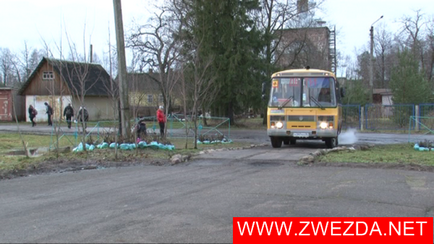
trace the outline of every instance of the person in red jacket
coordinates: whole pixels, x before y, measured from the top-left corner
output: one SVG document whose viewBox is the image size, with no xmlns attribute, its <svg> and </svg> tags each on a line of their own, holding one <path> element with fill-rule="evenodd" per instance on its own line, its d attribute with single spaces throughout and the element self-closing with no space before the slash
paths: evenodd
<svg viewBox="0 0 434 244">
<path fill-rule="evenodd" d="M 164 134 L 164 130 L 166 121 L 166 117 L 163 110 L 163 106 L 159 106 L 159 109 L 157 111 L 157 120 L 159 124 L 160 128 L 160 134 L 163 138 Z"/>
</svg>

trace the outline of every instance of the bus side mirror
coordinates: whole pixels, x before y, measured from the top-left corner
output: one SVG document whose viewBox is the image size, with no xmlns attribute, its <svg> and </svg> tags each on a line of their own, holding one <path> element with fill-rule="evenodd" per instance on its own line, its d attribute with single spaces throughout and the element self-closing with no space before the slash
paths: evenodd
<svg viewBox="0 0 434 244">
<path fill-rule="evenodd" d="M 340 88 L 340 93 L 341 97 L 344 97 L 345 95 L 345 88 L 343 87 Z"/>
<path fill-rule="evenodd" d="M 264 99 L 265 101 L 265 92 L 266 84 L 264 81 L 262 84 L 262 97 L 261 95 L 263 101 Z"/>
</svg>

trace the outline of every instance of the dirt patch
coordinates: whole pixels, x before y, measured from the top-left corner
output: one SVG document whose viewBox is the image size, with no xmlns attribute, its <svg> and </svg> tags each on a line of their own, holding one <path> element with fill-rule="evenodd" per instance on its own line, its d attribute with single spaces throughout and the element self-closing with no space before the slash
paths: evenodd
<svg viewBox="0 0 434 244">
<path fill-rule="evenodd" d="M 314 163 L 309 164 L 309 166 L 326 166 L 339 167 L 360 168 L 367 168 L 388 169 L 410 170 L 415 171 L 423 171 L 434 172 L 434 166 L 427 166 L 414 164 L 392 163 L 353 163 L 349 162 L 345 163 L 316 162 Z"/>
<path fill-rule="evenodd" d="M 121 161 L 109 161 L 105 160 L 85 159 L 52 159 L 28 166 L 26 169 L 20 169 L 8 170 L 0 171 L 0 179 L 10 179 L 19 177 L 23 177 L 31 175 L 53 173 L 73 172 L 78 171 L 86 170 L 101 169 L 115 167 L 124 167 L 140 165 L 155 165 L 157 166 L 170 165 L 170 160 L 158 159 L 141 158 L 139 159 L 124 159 Z"/>
<path fill-rule="evenodd" d="M 20 155 L 23 156 L 26 154 L 24 150 L 15 150 L 13 151 L 12 151 L 5 153 L 5 155 L 16 156 Z M 37 149 L 32 149 L 28 150 L 28 151 L 30 155 L 34 155 L 36 153 Z"/>
</svg>

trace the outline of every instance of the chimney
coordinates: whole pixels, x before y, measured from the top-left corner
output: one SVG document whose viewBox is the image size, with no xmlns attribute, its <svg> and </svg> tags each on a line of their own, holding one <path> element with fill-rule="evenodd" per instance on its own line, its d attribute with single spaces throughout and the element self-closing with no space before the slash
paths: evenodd
<svg viewBox="0 0 434 244">
<path fill-rule="evenodd" d="M 309 10 L 309 4 L 308 0 L 297 0 L 297 12 L 298 14 L 306 12 L 310 11 Z"/>
<path fill-rule="evenodd" d="M 93 46 L 91 43 L 90 48 L 90 63 L 94 62 L 93 61 Z"/>
</svg>

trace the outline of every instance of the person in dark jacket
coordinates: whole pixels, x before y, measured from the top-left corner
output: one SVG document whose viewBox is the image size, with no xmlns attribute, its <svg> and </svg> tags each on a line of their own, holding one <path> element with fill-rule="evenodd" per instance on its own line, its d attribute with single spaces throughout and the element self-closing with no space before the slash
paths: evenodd
<svg viewBox="0 0 434 244">
<path fill-rule="evenodd" d="M 63 114 L 66 119 L 68 126 L 69 130 L 71 127 L 71 120 L 74 115 L 74 111 L 70 103 L 65 107 L 64 112 Z"/>
<path fill-rule="evenodd" d="M 48 126 L 52 126 L 52 120 L 53 110 L 51 106 L 46 102 L 44 103 L 46 107 L 46 112 L 48 119 Z"/>
<path fill-rule="evenodd" d="M 318 101 L 321 102 L 329 102 L 330 104 L 331 100 L 330 91 L 328 88 L 322 88 L 320 91 L 318 98 Z"/>
<path fill-rule="evenodd" d="M 32 127 L 36 126 L 36 122 L 34 121 L 37 114 L 37 112 L 35 108 L 31 105 L 30 104 L 28 109 L 29 117 L 32 123 Z"/>
<path fill-rule="evenodd" d="M 87 122 L 89 117 L 87 109 L 84 107 L 80 107 L 77 115 L 77 121 L 82 122 L 83 122 L 84 120 L 84 126 L 83 130 L 85 131 L 87 127 Z M 83 123 L 80 123 L 82 124 L 83 124 Z"/>
<path fill-rule="evenodd" d="M 146 137 L 147 133 L 147 131 L 146 124 L 144 120 L 140 120 L 137 124 L 136 130 L 137 134 L 137 140 L 138 142 L 145 137 Z"/>
</svg>

